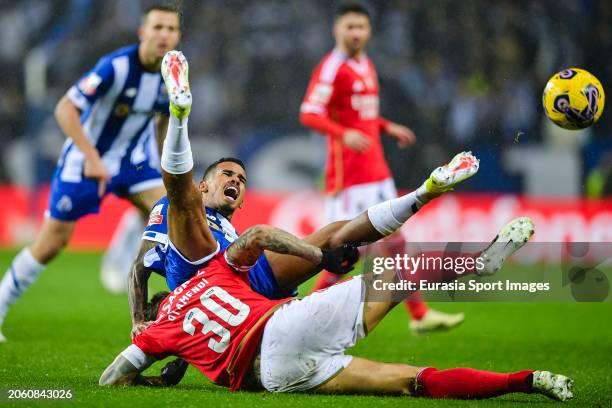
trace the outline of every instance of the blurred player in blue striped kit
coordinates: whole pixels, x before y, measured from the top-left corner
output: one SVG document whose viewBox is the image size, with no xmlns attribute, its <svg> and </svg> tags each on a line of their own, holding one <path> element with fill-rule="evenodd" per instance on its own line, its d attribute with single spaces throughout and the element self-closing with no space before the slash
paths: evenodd
<svg viewBox="0 0 612 408">
<path fill-rule="evenodd" d="M 0 342 L 5 341 L 1 328 L 10 307 L 38 277 L 48 262 L 55 258 L 68 243 L 74 231 L 77 220 L 86 215 L 97 213 L 102 200 L 109 193 L 127 199 L 146 216 L 151 208 L 165 193 L 159 169 L 159 155 L 157 147 L 157 135 L 164 136 L 168 122 L 168 98 L 160 72 L 160 64 L 166 52 L 176 47 L 180 39 L 180 19 L 177 11 L 169 7 L 153 6 L 145 12 L 138 32 L 139 43 L 118 50 L 102 57 L 94 68 L 77 81 L 55 107 L 55 117 L 67 137 L 52 181 L 48 209 L 39 234 L 31 246 L 22 250 L 11 263 L 0 284 Z M 138 226 L 141 232 L 144 224 Z M 138 245 L 137 237 L 134 241 Z"/>
</svg>

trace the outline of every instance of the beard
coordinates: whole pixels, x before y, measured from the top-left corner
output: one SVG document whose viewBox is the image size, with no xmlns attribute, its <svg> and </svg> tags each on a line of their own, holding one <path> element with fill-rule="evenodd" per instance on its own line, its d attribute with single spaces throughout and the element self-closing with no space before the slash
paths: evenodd
<svg viewBox="0 0 612 408">
<path fill-rule="evenodd" d="M 229 220 L 232 216 L 235 211 L 235 207 L 234 209 L 230 204 L 224 204 L 215 209 L 219 212 L 219 213 Z"/>
<path fill-rule="evenodd" d="M 366 41 L 359 41 L 357 46 L 352 40 L 348 39 L 344 43 L 346 49 L 348 50 L 351 55 L 356 55 L 362 52 L 364 53 Z"/>
</svg>

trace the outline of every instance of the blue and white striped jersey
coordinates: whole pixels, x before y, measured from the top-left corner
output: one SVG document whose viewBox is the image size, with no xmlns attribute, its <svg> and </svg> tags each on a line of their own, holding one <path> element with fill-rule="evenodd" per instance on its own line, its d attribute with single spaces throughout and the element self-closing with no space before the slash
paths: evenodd
<svg viewBox="0 0 612 408">
<path fill-rule="evenodd" d="M 169 288 L 172 290 L 189 279 L 200 269 L 204 267 L 206 262 L 191 262 L 184 258 L 170 243 L 168 236 L 168 219 L 167 214 L 169 203 L 167 195 L 157 202 L 150 213 L 149 221 L 142 236 L 143 240 L 151 241 L 159 243 L 154 248 L 149 250 L 144 256 L 143 262 L 144 266 L 157 272 L 165 277 Z M 255 265 L 248 272 L 249 281 L 252 289 L 270 299 L 279 299 L 297 295 L 297 290 L 284 290 L 279 287 L 272 269 L 265 255 L 262 254 Z M 222 252 L 240 236 L 228 219 L 212 208 L 205 207 L 207 223 Z"/>
<path fill-rule="evenodd" d="M 82 111 L 81 120 L 85 134 L 98 151 L 111 177 L 118 175 L 122 166 L 128 163 L 138 164 L 148 160 L 150 165 L 155 168 L 159 168 L 159 159 L 155 142 L 155 128 L 154 117 L 156 113 L 168 114 L 168 98 L 160 72 L 150 72 L 145 70 L 138 57 L 138 45 L 132 45 L 103 56 L 92 70 L 85 74 L 68 92 L 68 98 Z M 80 182 L 83 174 L 84 156 L 69 138 L 65 144 L 59 160 L 60 172 L 60 180 L 68 182 Z"/>
<path fill-rule="evenodd" d="M 166 246 L 168 240 L 168 223 L 167 215 L 169 204 L 168 196 L 164 196 L 156 203 L 150 213 L 148 223 L 142 235 L 142 240 L 154 241 Z M 205 207 L 206 216 L 208 225 L 215 239 L 219 242 L 221 250 L 224 250 L 239 237 L 239 234 L 229 220 L 213 208 Z"/>
</svg>

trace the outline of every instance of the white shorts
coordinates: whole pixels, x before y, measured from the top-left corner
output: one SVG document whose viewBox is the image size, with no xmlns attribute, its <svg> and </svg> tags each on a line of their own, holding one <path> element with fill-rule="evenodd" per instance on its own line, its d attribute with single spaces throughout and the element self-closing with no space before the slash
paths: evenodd
<svg viewBox="0 0 612 408">
<path fill-rule="evenodd" d="M 276 311 L 266 325 L 261 344 L 261 383 L 269 392 L 290 392 L 311 390 L 333 377 L 352 361 L 352 357 L 344 354 L 346 349 L 355 345 L 357 341 L 365 336 L 363 317 L 364 286 L 361 277 L 355 278 L 314 293 L 300 300 L 296 300 L 286 304 Z"/>
<path fill-rule="evenodd" d="M 355 185 L 340 191 L 336 196 L 326 198 L 326 219 L 327 223 L 343 220 L 353 219 L 372 206 L 384 201 L 397 198 L 397 191 L 393 179 L 389 178 L 382 181 L 371 183 Z"/>
</svg>

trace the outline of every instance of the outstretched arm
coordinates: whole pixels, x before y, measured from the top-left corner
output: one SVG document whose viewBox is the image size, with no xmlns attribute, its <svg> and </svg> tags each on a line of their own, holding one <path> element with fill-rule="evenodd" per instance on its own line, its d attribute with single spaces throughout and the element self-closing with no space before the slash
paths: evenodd
<svg viewBox="0 0 612 408">
<path fill-rule="evenodd" d="M 148 299 L 148 280 L 152 272 L 152 270 L 144 266 L 144 256 L 150 249 L 154 248 L 157 243 L 152 241 L 142 240 L 140 249 L 138 255 L 133 264 L 128 276 L 128 298 L 132 320 L 132 338 L 139 334 L 146 327 L 149 322 L 145 315 L 145 310 Z"/>
<path fill-rule="evenodd" d="M 119 355 L 105 370 L 102 374 L 99 380 L 99 385 L 103 386 L 116 385 L 132 385 L 136 376 L 142 371 L 138 369 L 123 356 Z"/>
<path fill-rule="evenodd" d="M 144 360 L 139 362 L 139 367 L 137 367 L 125 357 L 122 352 L 105 370 L 99 380 L 99 385 L 104 386 L 131 385 L 138 385 L 156 387 L 163 387 L 173 385 L 167 382 L 163 376 L 142 376 L 141 373 L 157 360 L 154 357 L 144 354 Z"/>
<path fill-rule="evenodd" d="M 249 266 L 254 265 L 264 250 L 285 254 L 294 255 L 307 260 L 314 264 L 319 264 L 322 259 L 323 253 L 321 249 L 300 240 L 296 237 L 285 231 L 266 225 L 260 224 L 250 228 L 235 241 L 227 250 L 227 258 L 233 265 L 240 266 Z"/>
<path fill-rule="evenodd" d="M 358 258 L 358 253 L 355 247 L 349 246 L 340 247 L 330 251 L 323 250 L 300 239 L 283 230 L 266 225 L 261 224 L 250 228 L 226 249 L 226 257 L 229 263 L 238 268 L 248 268 L 255 264 L 264 250 L 300 257 L 316 265 L 336 273 L 347 273 Z"/>
<path fill-rule="evenodd" d="M 99 380 L 99 385 L 103 386 L 116 385 L 138 385 L 161 386 L 166 385 L 160 377 L 149 377 L 149 378 L 141 376 L 140 373 L 150 366 L 155 360 L 152 356 L 147 356 L 142 366 L 138 368 L 122 355 L 120 353 L 116 358 L 104 371 Z"/>
</svg>

